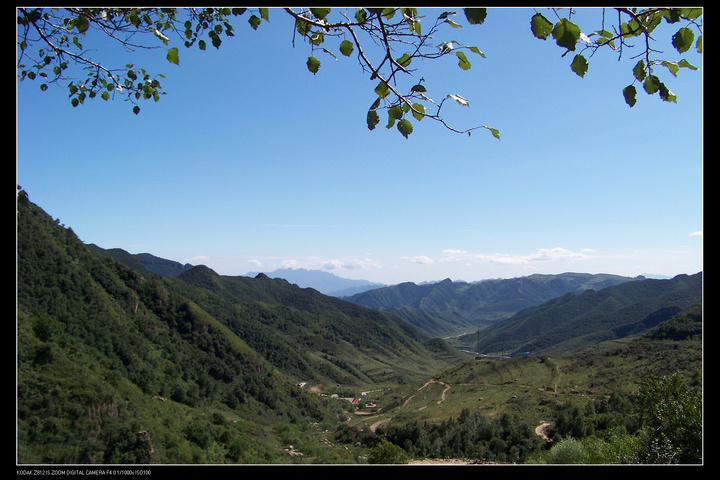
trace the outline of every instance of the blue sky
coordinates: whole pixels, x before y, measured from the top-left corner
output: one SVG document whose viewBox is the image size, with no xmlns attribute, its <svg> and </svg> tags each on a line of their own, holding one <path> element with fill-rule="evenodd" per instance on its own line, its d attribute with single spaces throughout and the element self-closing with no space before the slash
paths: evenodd
<svg viewBox="0 0 720 480">
<path fill-rule="evenodd" d="M 158 103 L 140 103 L 141 113 L 135 116 L 127 102 L 94 100 L 74 109 L 61 88 L 40 92 L 38 85 L 27 81 L 17 84 L 17 180 L 33 201 L 88 243 L 208 266 L 223 275 L 235 275 L 287 267 L 325 270 L 342 277 L 389 283 L 449 279 L 468 281 L 570 271 L 627 275 L 697 273 L 703 266 L 703 162 L 702 57 L 692 50 L 684 56 L 701 71 L 682 70 L 676 79 L 660 72 L 679 101 L 674 105 L 639 92 L 637 105 L 630 110 L 620 91 L 631 82 L 632 59 L 608 51 L 592 58 L 585 79 L 574 74 L 556 45 L 533 38 L 529 26 L 532 9 L 491 9 L 484 25 L 448 31 L 445 38 L 480 47 L 487 58 L 471 55 L 472 69 L 462 72 L 449 57 L 419 68 L 433 97 L 456 92 L 469 100 L 470 108 L 448 103 L 443 108 L 445 118 L 460 129 L 485 124 L 500 129 L 501 142 L 482 129 L 469 136 L 455 134 L 428 120 L 416 123 L 408 140 L 382 124 L 370 132 L 364 123 L 374 84 L 361 71 L 355 59 L 317 54 L 323 64 L 315 76 L 305 66 L 310 47 L 298 41 L 292 46 L 292 23 L 284 12 L 272 8 L 269 21 L 253 32 L 243 16 L 236 23 L 236 36 L 204 52 L 180 48 L 180 65 L 170 65 L 160 50 L 138 54 L 129 60 L 166 75 L 162 83 L 167 94 Z M 582 10 L 576 22 L 594 29 L 600 23 L 598 10 Z M 668 57 L 679 59 L 669 46 Z"/>
</svg>

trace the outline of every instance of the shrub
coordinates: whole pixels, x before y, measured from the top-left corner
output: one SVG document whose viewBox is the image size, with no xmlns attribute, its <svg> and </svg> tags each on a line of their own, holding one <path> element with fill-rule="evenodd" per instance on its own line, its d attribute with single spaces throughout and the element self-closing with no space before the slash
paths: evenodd
<svg viewBox="0 0 720 480">
<path fill-rule="evenodd" d="M 408 460 L 406 453 L 402 448 L 393 444 L 386 440 L 383 440 L 374 447 L 368 460 L 372 464 L 405 464 Z"/>
</svg>

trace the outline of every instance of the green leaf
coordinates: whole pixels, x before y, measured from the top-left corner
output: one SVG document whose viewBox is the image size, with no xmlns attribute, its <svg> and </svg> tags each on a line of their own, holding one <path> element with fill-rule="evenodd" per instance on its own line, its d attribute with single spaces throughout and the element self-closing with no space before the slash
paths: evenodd
<svg viewBox="0 0 720 480">
<path fill-rule="evenodd" d="M 678 66 L 682 68 L 688 68 L 692 70 L 698 70 L 698 67 L 695 66 L 688 62 L 687 60 L 683 59 L 678 62 Z"/>
<path fill-rule="evenodd" d="M 248 20 L 248 22 L 253 29 L 256 30 L 261 22 L 260 18 L 253 14 Z"/>
<path fill-rule="evenodd" d="M 388 123 L 385 127 L 389 129 L 394 125 L 396 120 L 401 119 L 403 115 L 402 107 L 399 105 L 394 105 L 388 109 Z"/>
<path fill-rule="evenodd" d="M 424 105 L 423 105 L 419 103 L 414 103 L 412 106 L 412 116 L 419 121 L 423 119 L 425 114 L 425 110 Z"/>
<path fill-rule="evenodd" d="M 349 40 L 345 40 L 339 45 L 340 52 L 344 55 L 349 57 L 352 54 L 354 47 L 353 43 Z"/>
<path fill-rule="evenodd" d="M 314 31 L 308 38 L 308 42 L 313 45 L 317 46 L 321 45 L 324 41 L 324 34 L 320 31 Z"/>
<path fill-rule="evenodd" d="M 359 23 L 364 23 L 367 19 L 367 11 L 363 8 L 356 8 L 355 18 L 358 22 Z"/>
<path fill-rule="evenodd" d="M 381 98 L 385 98 L 390 92 L 389 88 L 386 82 L 382 81 L 381 80 L 374 90 L 375 93 Z"/>
<path fill-rule="evenodd" d="M 665 10 L 662 14 L 666 21 L 671 24 L 674 23 L 678 22 L 681 18 L 681 12 L 677 9 L 672 8 L 674 9 Z"/>
<path fill-rule="evenodd" d="M 383 8 L 382 11 L 382 15 L 388 20 L 392 19 L 394 16 L 396 12 L 396 8 L 389 7 L 387 8 Z"/>
<path fill-rule="evenodd" d="M 409 53 L 405 52 L 402 56 L 397 59 L 396 60 L 396 61 L 400 66 L 405 67 L 409 66 L 412 60 L 412 58 Z"/>
<path fill-rule="evenodd" d="M 78 15 L 80 16 L 76 17 L 73 23 L 78 32 L 84 34 L 88 29 L 90 24 L 89 23 L 88 19 L 83 15 Z"/>
<path fill-rule="evenodd" d="M 489 127 L 486 127 L 492 134 L 496 139 L 500 140 L 500 134 L 498 129 Z"/>
<path fill-rule="evenodd" d="M 552 33 L 553 25 L 551 22 L 540 13 L 536 13 L 531 19 L 531 30 L 534 36 L 539 39 L 546 40 L 548 36 Z"/>
<path fill-rule="evenodd" d="M 574 58 L 571 64 L 571 68 L 578 76 L 583 77 L 588 70 L 589 66 L 587 60 L 582 55 L 578 54 Z"/>
<path fill-rule="evenodd" d="M 652 94 L 657 93 L 660 89 L 661 82 L 658 77 L 654 75 L 649 75 L 642 84 L 647 94 Z"/>
<path fill-rule="evenodd" d="M 139 106 L 135 105 L 133 109 L 133 113 L 137 115 L 138 113 L 139 115 L 140 110 Z"/>
<path fill-rule="evenodd" d="M 464 11 L 466 18 L 470 24 L 483 24 L 487 15 L 487 8 L 465 8 Z"/>
<path fill-rule="evenodd" d="M 312 56 L 310 56 L 307 61 L 306 63 L 308 70 L 315 74 L 318 72 L 320 66 L 320 62 L 316 57 Z"/>
<path fill-rule="evenodd" d="M 420 84 L 417 84 L 411 88 L 411 91 L 416 92 L 422 93 L 427 91 L 426 87 Z"/>
<path fill-rule="evenodd" d="M 316 18 L 321 20 L 325 18 L 330 12 L 332 8 L 310 8 L 310 9 L 312 13 Z"/>
<path fill-rule="evenodd" d="M 599 36 L 596 42 L 599 45 L 609 45 L 615 51 L 615 43 L 612 39 L 613 36 L 612 33 L 605 30 L 600 30 L 596 32 Z"/>
<path fill-rule="evenodd" d="M 214 32 L 210 32 L 213 46 L 218 50 L 220 46 L 222 42 L 221 37 Z"/>
<path fill-rule="evenodd" d="M 401 119 L 398 123 L 397 128 L 403 136 L 407 139 L 409 135 L 413 132 L 413 128 L 412 124 L 409 120 L 405 119 Z"/>
<path fill-rule="evenodd" d="M 666 67 L 674 77 L 677 77 L 677 74 L 680 69 L 679 65 L 676 63 L 668 61 L 661 61 L 660 64 Z"/>
<path fill-rule="evenodd" d="M 663 101 L 675 103 L 677 103 L 677 99 L 676 95 L 671 92 L 663 83 L 660 83 L 659 89 L 660 91 L 660 95 Z"/>
<path fill-rule="evenodd" d="M 259 8 L 259 12 L 264 20 L 269 22 L 269 9 L 267 8 Z"/>
<path fill-rule="evenodd" d="M 690 49 L 693 43 L 694 39 L 694 34 L 692 30 L 688 27 L 682 27 L 673 35 L 672 39 L 672 43 L 675 48 L 679 53 L 683 53 Z"/>
<path fill-rule="evenodd" d="M 461 51 L 456 51 L 455 54 L 458 58 L 459 59 L 458 64 L 461 69 L 466 70 L 470 69 L 471 68 L 471 64 L 468 60 L 464 53 Z"/>
<path fill-rule="evenodd" d="M 368 111 L 367 116 L 367 120 L 368 130 L 372 130 L 376 127 L 380 120 L 379 116 L 376 110 L 372 109 Z"/>
<path fill-rule="evenodd" d="M 475 46 L 471 46 L 470 48 L 469 46 L 470 51 L 471 51 L 479 55 L 484 58 L 486 58 L 486 55 Z"/>
<path fill-rule="evenodd" d="M 684 8 L 680 10 L 681 16 L 686 19 L 693 20 L 699 18 L 703 13 L 703 9 L 701 8 Z"/>
<path fill-rule="evenodd" d="M 411 32 L 418 36 L 421 36 L 421 23 L 418 19 L 418 13 L 417 8 L 401 8 L 401 13 L 405 18 Z"/>
<path fill-rule="evenodd" d="M 636 100 L 636 96 L 637 92 L 634 86 L 630 85 L 623 89 L 623 94 L 626 104 L 627 104 L 631 107 L 635 106 Z"/>
<path fill-rule="evenodd" d="M 644 60 L 639 60 L 633 69 L 633 74 L 635 78 L 639 81 L 643 81 L 645 79 L 646 73 L 645 65 Z"/>
<path fill-rule="evenodd" d="M 177 46 L 169 49 L 166 57 L 169 62 L 175 64 L 179 64 L 179 55 Z"/>
<path fill-rule="evenodd" d="M 561 18 L 555 25 L 552 31 L 553 38 L 556 40 L 557 45 L 568 49 L 569 50 L 575 50 L 576 43 L 580 37 L 581 31 L 579 27 L 565 18 Z"/>
<path fill-rule="evenodd" d="M 308 22 L 299 18 L 297 18 L 295 27 L 297 32 L 302 36 L 306 36 L 311 31 L 312 27 L 312 25 Z"/>
</svg>

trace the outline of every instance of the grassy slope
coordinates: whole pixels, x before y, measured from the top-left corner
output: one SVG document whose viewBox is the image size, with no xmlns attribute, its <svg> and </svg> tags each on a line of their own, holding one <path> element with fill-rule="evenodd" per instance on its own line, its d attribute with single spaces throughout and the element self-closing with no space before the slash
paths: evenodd
<svg viewBox="0 0 720 480">
<path fill-rule="evenodd" d="M 99 254 L 21 195 L 18 204 L 17 393 L 17 458 L 19 463 L 278 463 L 356 461 L 351 451 L 323 442 L 323 433 L 341 421 L 349 403 L 320 397 L 294 385 L 300 375 L 286 374 L 281 365 L 295 360 L 307 377 L 325 379 L 323 386 L 335 388 L 337 375 L 347 375 L 349 394 L 358 395 L 360 388 L 401 380 L 411 382 L 435 374 L 458 360 L 446 346 L 403 326 L 402 322 L 346 302 L 347 311 L 338 310 L 335 300 L 295 291 L 280 283 L 257 286 L 261 279 L 247 289 L 259 298 L 234 304 L 220 295 L 176 279 L 167 279 L 143 270 L 134 270 Z M 352 378 L 350 365 L 331 361 L 321 346 L 336 347 L 335 356 L 352 355 L 359 377 Z M 289 443 L 303 450 L 304 456 L 290 457 L 285 449 Z M 238 288 L 235 284 L 211 275 L 206 278 Z M 312 339 L 317 349 L 302 348 L 302 341 Z M 295 307 L 277 303 L 283 295 L 285 301 L 297 300 Z M 295 337 L 292 327 L 305 332 Z M 282 336 L 275 327 L 288 329 Z"/>
<path fill-rule="evenodd" d="M 650 376 L 665 375 L 679 372 L 689 381 L 702 381 L 702 342 L 699 334 L 691 339 L 658 339 L 651 336 L 658 329 L 653 329 L 643 335 L 605 342 L 576 353 L 559 356 L 521 357 L 486 360 L 470 360 L 445 372 L 430 382 L 391 390 L 372 398 L 382 408 L 372 416 L 355 419 L 358 423 L 369 426 L 381 422 L 403 422 L 411 420 L 437 422 L 457 417 L 463 409 L 478 411 L 489 416 L 495 416 L 505 413 L 516 414 L 527 421 L 538 425 L 552 419 L 556 404 L 569 402 L 582 407 L 590 400 L 605 398 L 614 393 L 636 392 L 644 380 Z"/>
</svg>

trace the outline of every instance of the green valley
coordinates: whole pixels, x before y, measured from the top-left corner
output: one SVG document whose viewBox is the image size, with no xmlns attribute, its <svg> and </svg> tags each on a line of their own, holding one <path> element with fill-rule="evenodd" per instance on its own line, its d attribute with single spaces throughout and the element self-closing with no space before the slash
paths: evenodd
<svg viewBox="0 0 720 480">
<path fill-rule="evenodd" d="M 608 276 L 571 276 L 516 279 L 487 301 L 504 319 L 456 341 L 457 347 L 483 347 L 483 352 L 516 354 L 473 358 L 437 336 L 437 322 L 426 328 L 387 308 L 365 306 L 260 274 L 256 278 L 220 275 L 211 269 L 86 244 L 19 191 L 17 202 L 16 423 L 18 465 L 103 464 L 181 465 L 186 464 L 366 464 L 459 459 L 467 463 L 702 463 L 702 274 L 661 281 Z M 416 318 L 477 309 L 479 301 L 455 293 L 451 302 L 436 294 L 423 302 L 425 310 L 407 304 Z M 528 306 L 510 309 L 502 302 L 519 294 Z M 388 290 L 365 292 L 389 300 Z M 524 354 L 530 341 L 542 346 Z M 440 289 L 455 289 L 454 283 L 441 282 Z M 410 285 L 403 286 L 404 296 L 412 295 Z M 557 336 L 557 328 L 573 335 Z M 581 277 L 584 283 L 567 291 Z M 673 411 L 658 410 L 673 404 Z"/>
</svg>

